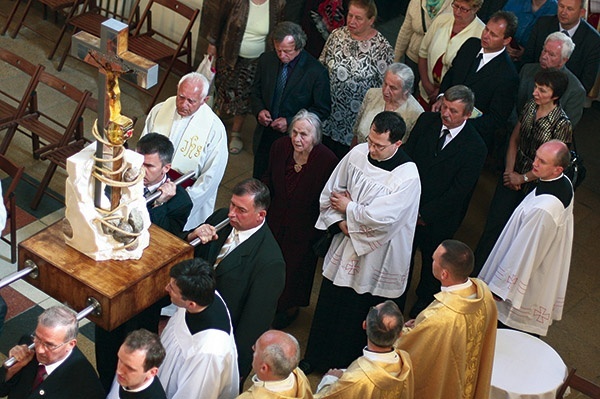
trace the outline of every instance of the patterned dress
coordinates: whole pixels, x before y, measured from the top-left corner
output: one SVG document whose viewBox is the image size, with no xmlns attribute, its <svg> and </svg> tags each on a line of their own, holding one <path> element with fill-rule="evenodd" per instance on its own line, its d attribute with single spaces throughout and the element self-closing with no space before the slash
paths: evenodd
<svg viewBox="0 0 600 399">
<path fill-rule="evenodd" d="M 352 38 L 346 26 L 332 32 L 327 41 L 321 55 L 320 60 L 328 70 L 331 84 L 331 99 L 332 111 L 330 117 L 324 122 L 323 133 L 335 141 L 348 146 L 352 142 L 354 124 L 363 99 L 368 89 L 381 86 L 383 81 L 383 75 L 387 67 L 393 60 L 393 50 L 390 44 L 379 32 L 372 38 L 364 41 L 359 41 Z"/>
</svg>

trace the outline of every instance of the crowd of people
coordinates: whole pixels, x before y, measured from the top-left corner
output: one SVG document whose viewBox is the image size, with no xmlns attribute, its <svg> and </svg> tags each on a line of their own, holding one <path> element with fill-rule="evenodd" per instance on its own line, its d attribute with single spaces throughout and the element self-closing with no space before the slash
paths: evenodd
<svg viewBox="0 0 600 399">
<path fill-rule="evenodd" d="M 114 331 L 96 330 L 99 384 L 88 362 L 77 349 L 75 317 L 64 307 L 50 308 L 40 316 L 35 333 L 9 352 L 18 360 L 15 367 L 0 371 L 0 393 L 16 399 L 32 389 L 45 397 L 79 397 L 140 398 L 236 398 L 252 369 L 251 387 L 241 398 L 313 398 L 382 397 L 411 398 L 488 398 L 497 326 L 544 336 L 553 320 L 561 320 L 568 276 L 573 235 L 573 186 L 566 176 L 574 127 L 582 115 L 584 94 L 591 89 L 600 68 L 600 35 L 584 21 L 585 3 L 581 0 L 511 1 L 479 19 L 480 0 L 411 0 L 394 49 L 374 26 L 378 11 L 374 0 L 351 0 L 337 6 L 345 9 L 345 22 L 330 32 L 318 59 L 303 48 L 312 40 L 296 22 L 282 21 L 282 0 L 205 0 L 201 29 L 217 62 L 215 112 L 205 103 L 210 83 L 196 71 L 181 77 L 176 95 L 151 109 L 136 149 L 144 157 L 145 195 L 161 194 L 147 205 L 152 222 L 186 241 L 199 241 L 194 258 L 172 267 L 164 298 Z M 487 158 L 492 168 L 503 165 L 484 231 L 475 253 L 465 244 L 455 240 Z M 240 132 L 245 114 L 255 116 L 253 177 L 236 183 L 228 208 L 214 210 L 217 192 L 229 155 L 242 151 Z M 295 321 L 302 307 L 308 306 L 318 257 L 323 256 L 323 278 L 304 356 L 296 338 L 281 331 Z M 177 309 L 158 338 L 160 309 L 170 301 Z M 407 289 L 420 268 L 416 304 L 405 310 Z M 314 394 L 305 375 L 315 371 L 326 374 Z M 59 388 L 75 380 L 80 391 L 70 396 Z M 235 117 L 229 139 L 220 117 Z M 196 174 L 178 187 L 172 181 L 191 170 Z M 421 266 L 415 267 L 415 253 L 421 252 Z M 227 220 L 219 232 L 214 227 Z"/>
</svg>

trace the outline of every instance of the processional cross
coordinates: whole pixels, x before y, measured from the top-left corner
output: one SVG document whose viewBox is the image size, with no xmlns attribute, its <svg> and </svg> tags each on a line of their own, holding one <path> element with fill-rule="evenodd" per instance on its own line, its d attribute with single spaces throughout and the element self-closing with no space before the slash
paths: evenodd
<svg viewBox="0 0 600 399">
<path fill-rule="evenodd" d="M 72 47 L 71 54 L 75 57 L 97 67 L 99 71 L 98 76 L 98 116 L 96 124 L 98 135 L 103 138 L 106 134 L 124 133 L 128 129 L 133 129 L 133 125 L 130 119 L 121 115 L 120 92 L 118 81 L 119 75 L 145 89 L 152 87 L 158 82 L 158 65 L 127 50 L 128 44 L 128 25 L 112 18 L 102 23 L 100 39 L 86 32 L 79 32 L 72 36 Z M 94 203 L 97 208 L 101 208 L 102 188 L 102 182 L 96 179 L 94 190 Z M 120 198 L 120 187 L 112 187 L 111 200 L 111 210 L 118 206 Z M 96 159 L 103 159 L 103 143 L 98 140 L 96 150 Z M 118 171 L 121 165 L 121 159 L 113 160 L 112 172 Z M 120 141 L 120 138 L 108 137 L 109 141 Z M 116 173 L 113 178 L 118 181 L 121 177 Z M 98 169 L 102 168 L 101 163 L 97 161 L 96 165 Z M 116 147 L 112 156 L 117 159 Z"/>
</svg>

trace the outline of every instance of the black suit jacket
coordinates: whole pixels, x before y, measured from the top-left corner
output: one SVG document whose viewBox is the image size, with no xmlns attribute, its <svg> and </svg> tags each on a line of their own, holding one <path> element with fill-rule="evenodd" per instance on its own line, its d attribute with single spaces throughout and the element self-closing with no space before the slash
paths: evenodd
<svg viewBox="0 0 600 399">
<path fill-rule="evenodd" d="M 404 149 L 415 163 L 418 169 L 421 183 L 421 194 L 419 212 L 421 217 L 434 234 L 447 237 L 452 237 L 460 225 L 464 217 L 487 154 L 485 144 L 475 130 L 467 123 L 458 135 L 435 157 L 436 148 L 439 136 L 442 129 L 442 121 L 439 113 L 425 112 L 419 117 Z"/>
<path fill-rule="evenodd" d="M 246 376 L 251 369 L 252 357 L 252 347 L 261 334 L 268 330 L 275 314 L 279 297 L 285 285 L 285 263 L 280 249 L 267 224 L 265 223 L 258 231 L 223 258 L 216 269 L 217 289 L 227 304 L 232 320 L 238 353 L 238 361 L 241 376 Z M 210 264 L 214 264 L 220 250 L 232 229 L 230 224 L 219 232 L 218 239 L 205 245 L 198 246 L 196 250 L 196 256 L 206 259 Z M 209 224 L 216 225 L 227 217 L 228 210 L 224 208 L 218 210 L 205 221 Z"/>
<path fill-rule="evenodd" d="M 35 357 L 29 363 L 7 382 L 5 381 L 6 371 L 3 367 L 0 371 L 0 397 L 8 395 L 8 399 L 32 399 L 36 398 L 43 399 L 105 399 L 105 392 L 92 366 L 76 346 L 69 357 L 32 392 L 31 390 L 37 371 L 38 363 Z"/>
<path fill-rule="evenodd" d="M 506 51 L 503 52 L 488 63 L 477 72 L 473 73 L 477 55 L 481 49 L 481 42 L 479 38 L 470 38 L 462 45 L 452 63 L 451 67 L 443 78 L 440 88 L 440 94 L 452 86 L 461 84 L 470 88 L 475 93 L 475 107 L 484 113 L 481 117 L 469 120 L 469 124 L 475 128 L 483 138 L 489 149 L 492 145 L 495 132 L 499 129 L 504 127 L 514 107 L 519 83 L 518 74 Z"/>
<path fill-rule="evenodd" d="M 321 63 L 303 49 L 298 56 L 299 58 L 288 80 L 282 95 L 279 116 L 285 117 L 289 126 L 293 118 L 299 110 L 305 109 L 316 114 L 323 121 L 329 116 L 331 109 L 330 86 L 329 77 L 326 69 Z M 259 58 L 250 100 L 253 113 L 256 117 L 261 110 L 266 109 L 270 111 L 277 81 L 279 72 L 280 61 L 274 50 L 262 54 Z M 256 152 L 263 132 L 267 127 L 258 124 L 254 134 L 254 151 Z"/>
<path fill-rule="evenodd" d="M 587 93 L 590 91 L 594 84 L 600 68 L 600 33 L 584 20 L 582 19 L 580 24 L 572 38 L 576 48 L 565 66 L 580 80 Z M 523 64 L 528 63 L 535 63 L 539 62 L 539 57 L 543 49 L 544 42 L 548 35 L 559 30 L 559 22 L 557 16 L 542 16 L 536 23 L 533 28 L 522 58 Z"/>
<path fill-rule="evenodd" d="M 177 186 L 175 196 L 161 206 L 153 207 L 154 201 L 153 201 L 147 205 L 151 222 L 157 225 L 167 231 L 181 238 L 184 238 L 183 230 L 191 211 L 193 204 L 186 190 L 180 186 Z"/>
</svg>

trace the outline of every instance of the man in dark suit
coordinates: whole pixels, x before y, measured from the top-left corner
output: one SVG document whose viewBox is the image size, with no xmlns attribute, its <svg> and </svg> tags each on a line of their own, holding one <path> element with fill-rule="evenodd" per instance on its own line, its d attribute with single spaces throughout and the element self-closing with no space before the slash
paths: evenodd
<svg viewBox="0 0 600 399">
<path fill-rule="evenodd" d="M 92 366 L 86 358 L 77 347 L 78 322 L 75 313 L 71 310 L 64 306 L 54 306 L 44 311 L 38 318 L 38 324 L 31 337 L 35 346 L 35 350 L 29 350 L 27 345 L 31 340 L 25 344 L 13 347 L 9 352 L 9 356 L 14 356 L 17 361 L 10 369 L 0 368 L 0 397 L 8 396 L 9 399 L 36 398 L 61 399 L 105 399 L 105 392 Z"/>
<path fill-rule="evenodd" d="M 268 166 L 271 145 L 278 138 L 286 134 L 292 119 L 302 108 L 316 114 L 323 121 L 329 116 L 331 107 L 330 102 L 330 85 L 327 70 L 320 62 L 303 49 L 306 43 L 306 35 L 298 24 L 287 21 L 277 24 L 272 33 L 273 42 L 275 50 L 263 53 L 259 58 L 251 97 L 252 112 L 257 118 L 257 125 L 254 135 L 254 166 L 253 177 L 261 179 Z"/>
<path fill-rule="evenodd" d="M 282 253 L 265 220 L 268 207 L 270 203 L 270 194 L 268 188 L 257 179 L 245 179 L 233 188 L 229 210 L 223 208 L 218 210 L 207 219 L 205 223 L 188 234 L 188 242 L 199 237 L 203 245 L 196 247 L 196 255 L 215 265 L 218 292 L 221 294 L 230 311 L 238 353 L 239 368 L 242 379 L 250 372 L 252 359 L 252 346 L 263 332 L 267 331 L 274 317 L 279 297 L 285 285 L 285 264 Z M 217 234 L 213 227 L 228 217 L 230 223 Z"/>
<path fill-rule="evenodd" d="M 505 49 L 512 39 L 516 31 L 517 21 L 514 13 L 499 11 L 492 15 L 481 35 L 481 39 L 470 38 L 462 45 L 453 61 L 452 66 L 445 75 L 440 86 L 440 93 L 444 93 L 449 88 L 456 85 L 464 85 L 470 88 L 475 96 L 475 106 L 483 115 L 469 120 L 469 124 L 480 134 L 487 146 L 489 152 L 504 144 L 504 139 L 498 141 L 495 136 L 498 131 L 506 128 L 506 122 L 514 107 L 519 81 L 517 72 Z M 433 111 L 439 111 L 442 103 L 438 100 L 433 107 Z"/>
<path fill-rule="evenodd" d="M 474 101 L 473 92 L 465 86 L 459 85 L 447 89 L 444 94 L 440 113 L 425 112 L 420 116 L 404 149 L 417 166 L 421 182 L 421 193 L 418 218 L 413 247 L 413 263 L 416 250 L 420 247 L 422 260 L 421 271 L 421 279 L 416 292 L 419 299 L 409 314 L 413 318 L 433 301 L 433 295 L 440 291 L 440 283 L 432 274 L 432 255 L 442 241 L 452 238 L 462 222 L 465 215 L 487 153 L 485 144 L 477 132 L 467 121 L 472 113 Z"/>
<path fill-rule="evenodd" d="M 558 31 L 568 34 L 575 44 L 575 49 L 565 65 L 581 82 L 587 93 L 592 89 L 600 68 L 600 33 L 583 19 L 586 13 L 584 0 L 558 0 L 558 14 L 554 16 L 545 16 L 540 18 L 534 26 L 522 58 L 523 63 L 532 63 L 537 62 L 543 49 L 545 40 L 550 33 Z"/>
<path fill-rule="evenodd" d="M 179 237 L 184 238 L 183 230 L 192 208 L 192 202 L 186 190 L 180 186 L 176 186 L 167 176 L 170 169 L 174 151 L 173 143 L 166 136 L 156 133 L 149 133 L 139 140 L 136 147 L 136 151 L 145 156 L 143 165 L 145 173 L 144 180 L 144 193 L 147 198 L 158 190 L 162 193 L 159 197 L 147 203 L 150 218 L 153 223 Z"/>
</svg>

